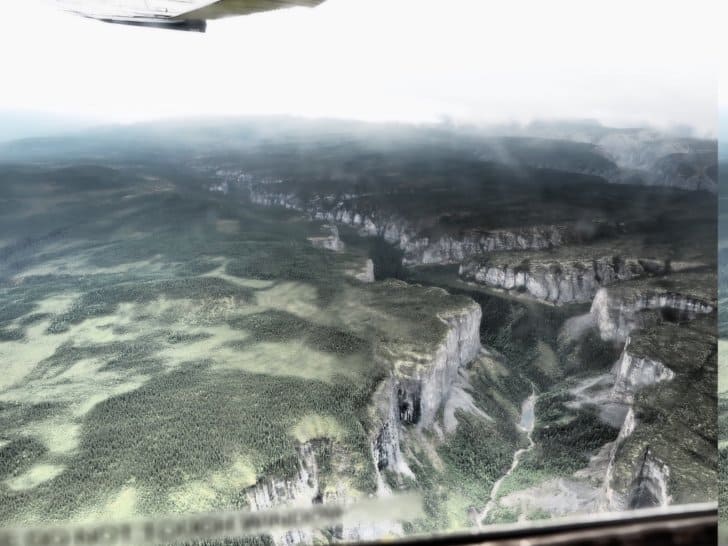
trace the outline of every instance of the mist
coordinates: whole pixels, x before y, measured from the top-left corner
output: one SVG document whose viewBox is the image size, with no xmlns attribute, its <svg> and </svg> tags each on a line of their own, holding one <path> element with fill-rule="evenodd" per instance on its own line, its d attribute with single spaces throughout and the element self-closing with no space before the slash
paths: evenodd
<svg viewBox="0 0 728 546">
<path fill-rule="evenodd" d="M 445 3 L 427 0 L 329 0 L 316 9 L 294 9 L 212 22 L 204 35 L 110 25 L 60 12 L 51 1 L 10 2 L 3 10 L 8 24 L 0 39 L 2 51 L 23 51 L 4 60 L 4 84 L 0 94 L 0 109 L 37 111 L 123 123 L 190 116 L 285 115 L 419 123 L 528 124 L 537 119 L 595 119 L 608 126 L 690 127 L 697 136 L 716 135 L 715 17 L 706 17 L 715 2 L 702 0 L 685 10 L 683 2 L 612 2 L 597 12 L 586 3 L 567 0 L 546 3 L 526 0 L 499 5 L 472 0 Z"/>
</svg>

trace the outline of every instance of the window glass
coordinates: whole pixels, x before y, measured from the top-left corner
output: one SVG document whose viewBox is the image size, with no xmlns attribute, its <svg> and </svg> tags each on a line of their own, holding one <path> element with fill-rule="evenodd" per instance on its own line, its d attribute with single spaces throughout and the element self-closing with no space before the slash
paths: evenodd
<svg viewBox="0 0 728 546">
<path fill-rule="evenodd" d="M 202 543 L 326 543 L 484 530 L 493 526 L 717 501 L 718 495 L 718 384 L 718 153 L 711 37 L 703 8 L 661 1 L 662 24 L 652 24 L 655 5 L 617 1 L 608 11 L 569 1 L 512 3 L 330 0 L 290 2 L 291 9 L 266 11 L 273 2 L 107 2 L 80 0 L 10 7 L 0 46 L 7 54 L 0 97 L 0 528 L 83 525 L 87 543 L 102 540 L 95 523 L 235 511 L 263 514 L 296 508 L 325 519 L 319 524 L 261 522 L 248 536 Z M 181 531 L 158 527 L 140 541 L 190 543 L 214 524 L 186 521 Z M 344 506 L 345 516 L 324 510 Z"/>
</svg>

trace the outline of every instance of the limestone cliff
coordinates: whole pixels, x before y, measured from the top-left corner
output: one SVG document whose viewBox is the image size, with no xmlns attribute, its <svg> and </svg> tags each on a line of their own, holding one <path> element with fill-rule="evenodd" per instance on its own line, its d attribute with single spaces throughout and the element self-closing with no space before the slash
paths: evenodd
<svg viewBox="0 0 728 546">
<path fill-rule="evenodd" d="M 605 490 L 605 504 L 604 509 L 612 511 L 617 511 L 625 509 L 627 504 L 627 494 L 620 488 L 614 486 L 616 468 L 617 456 L 625 441 L 634 431 L 637 425 L 634 409 L 630 408 L 625 418 L 617 438 L 612 447 L 606 472 L 604 484 Z"/>
<path fill-rule="evenodd" d="M 609 509 L 623 509 L 665 505 L 671 502 L 701 502 L 714 498 L 716 488 L 714 476 L 718 457 L 716 446 L 717 430 L 715 395 L 717 376 L 717 351 L 714 316 L 701 316 L 687 323 L 661 322 L 630 334 L 621 355 L 614 368 L 615 378 L 611 399 L 629 404 L 629 409 L 611 453 L 605 484 Z"/>
<path fill-rule="evenodd" d="M 352 270 L 347 272 L 357 280 L 361 282 L 367 283 L 371 283 L 375 281 L 374 262 L 370 259 L 366 259 L 362 268 L 357 270 Z"/>
<path fill-rule="evenodd" d="M 399 248 L 403 253 L 403 265 L 458 264 L 472 256 L 481 256 L 489 252 L 515 250 L 541 250 L 561 246 L 579 237 L 578 232 L 584 231 L 583 227 L 560 225 L 547 225 L 485 231 L 473 230 L 458 234 L 448 234 L 430 235 L 400 216 L 379 211 L 360 211 L 353 202 L 339 201 L 318 197 L 306 202 L 293 193 L 270 193 L 251 190 L 250 197 L 253 203 L 265 206 L 278 206 L 307 213 L 314 219 L 331 223 L 343 224 L 357 229 L 362 236 L 380 237 Z"/>
<path fill-rule="evenodd" d="M 629 491 L 628 508 L 633 509 L 663 506 L 668 505 L 671 499 L 668 490 L 668 486 L 670 475 L 670 469 L 664 462 L 659 460 L 648 446 L 645 451 L 640 462 L 638 469 Z"/>
<path fill-rule="evenodd" d="M 322 235 L 308 238 L 314 247 L 321 248 L 337 252 L 343 251 L 345 247 L 339 236 L 338 228 L 335 225 L 325 224 L 322 227 Z"/>
<path fill-rule="evenodd" d="M 310 444 L 303 444 L 298 451 L 298 466 L 296 470 L 290 477 L 285 479 L 272 476 L 268 476 L 258 481 L 256 485 L 246 490 L 246 497 L 252 511 L 265 510 L 281 506 L 310 506 L 319 495 L 318 467 L 314 451 Z M 294 529 L 271 536 L 276 544 L 297 544 L 302 543 L 309 544 L 313 542 L 314 531 L 303 529 Z"/>
<path fill-rule="evenodd" d="M 626 340 L 630 332 L 645 325 L 647 318 L 642 312 L 647 310 L 668 311 L 682 315 L 687 319 L 698 315 L 712 313 L 715 308 L 713 303 L 697 297 L 679 293 L 661 291 L 654 289 L 648 289 L 627 294 L 611 292 L 608 288 L 600 288 L 594 298 L 590 311 L 595 324 L 603 340 Z"/>
<path fill-rule="evenodd" d="M 630 340 L 628 337 L 622 353 L 614 367 L 615 379 L 613 390 L 613 396 L 628 402 L 632 401 L 636 392 L 641 388 L 661 382 L 670 380 L 675 377 L 675 373 L 661 362 L 654 358 L 632 354 L 630 350 Z"/>
<path fill-rule="evenodd" d="M 523 258 L 517 254 L 492 259 L 472 260 L 460 266 L 459 274 L 463 279 L 499 289 L 524 293 L 536 299 L 556 304 L 582 303 L 591 301 L 599 288 L 616 282 L 637 278 L 649 273 L 664 273 L 667 269 L 667 263 L 656 260 L 623 259 L 619 256 L 604 256 L 596 258 L 572 259 L 560 260 L 547 257 Z"/>
<path fill-rule="evenodd" d="M 630 509 L 664 506 L 672 501 L 669 493 L 670 473 L 670 467 L 655 455 L 649 446 L 645 447 L 637 462 L 633 466 L 632 476 L 621 476 L 617 475 L 616 467 L 621 463 L 620 458 L 625 443 L 639 425 L 634 410 L 630 410 L 612 449 L 605 479 L 605 504 L 603 508 L 609 511 L 619 511 Z"/>
<path fill-rule="evenodd" d="M 353 501 L 344 482 L 330 484 L 323 490 L 314 443 L 305 443 L 298 447 L 298 461 L 296 470 L 286 478 L 268 476 L 258 481 L 256 485 L 247 489 L 245 493 L 251 510 L 257 511 L 280 507 L 306 507 L 318 503 L 347 503 Z M 404 533 L 400 524 L 383 522 L 368 522 L 352 525 L 341 525 L 329 530 L 339 540 L 349 542 L 377 540 L 390 535 L 400 536 Z M 275 533 L 270 536 L 276 545 L 311 544 L 315 542 L 326 542 L 326 538 L 320 530 L 306 529 L 294 529 Z"/>
<path fill-rule="evenodd" d="M 479 330 L 482 313 L 480 307 L 474 302 L 465 309 L 440 317 L 447 326 L 445 337 L 438 343 L 435 351 L 423 360 L 413 361 L 402 360 L 396 363 L 392 373 L 380 386 L 375 397 L 375 413 L 374 420 L 378 425 L 373 435 L 372 445 L 375 462 L 380 470 L 387 468 L 401 474 L 410 475 L 400 449 L 401 428 L 405 426 L 415 426 L 421 429 L 431 428 L 435 423 L 437 413 L 446 401 L 462 367 L 476 357 L 481 348 Z"/>
</svg>

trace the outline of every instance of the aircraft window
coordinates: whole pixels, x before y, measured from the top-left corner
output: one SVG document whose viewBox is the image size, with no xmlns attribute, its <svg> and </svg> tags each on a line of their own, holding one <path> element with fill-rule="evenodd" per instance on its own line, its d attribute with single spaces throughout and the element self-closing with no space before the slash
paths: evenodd
<svg viewBox="0 0 728 546">
<path fill-rule="evenodd" d="M 669 543 L 702 544 L 715 540 L 725 404 L 718 372 L 723 260 L 718 132 L 715 120 L 714 6 L 662 1 L 658 26 L 653 5 L 618 0 L 605 11 L 568 0 L 496 4 L 418 0 L 143 0 L 61 0 L 42 3 L 6 2 L 0 129 L 0 546 L 123 544 L 311 544 L 388 541 L 515 544 Z"/>
</svg>

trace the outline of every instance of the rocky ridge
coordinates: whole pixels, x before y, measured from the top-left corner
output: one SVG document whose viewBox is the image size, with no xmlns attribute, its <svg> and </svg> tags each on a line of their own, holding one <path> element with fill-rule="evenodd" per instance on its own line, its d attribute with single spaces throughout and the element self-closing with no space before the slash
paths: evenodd
<svg viewBox="0 0 728 546">
<path fill-rule="evenodd" d="M 643 313 L 648 311 L 670 312 L 687 319 L 712 313 L 715 309 L 715 302 L 691 295 L 647 287 L 643 290 L 613 291 L 607 288 L 599 289 L 593 300 L 590 312 L 594 322 L 603 340 L 625 341 L 631 331 L 644 327 L 654 320 L 653 316 Z"/>
<path fill-rule="evenodd" d="M 429 265 L 458 264 L 471 257 L 497 251 L 526 250 L 541 250 L 557 247 L 578 239 L 584 227 L 573 225 L 547 225 L 485 231 L 473 230 L 457 235 L 447 235 L 429 236 L 421 234 L 421 230 L 406 220 L 396 215 L 373 211 L 367 212 L 359 210 L 353 205 L 327 198 L 316 198 L 307 203 L 293 193 L 262 192 L 251 190 L 250 198 L 253 203 L 265 206 L 278 206 L 307 213 L 314 220 L 343 224 L 357 229 L 361 236 L 380 237 L 403 251 L 403 265 Z"/>
<path fill-rule="evenodd" d="M 627 338 L 625 345 L 619 360 L 615 364 L 613 372 L 615 376 L 615 382 L 613 388 L 613 397 L 621 399 L 628 403 L 632 403 L 635 393 L 640 389 L 664 381 L 668 381 L 676 377 L 674 372 L 658 360 L 650 357 L 635 355 L 630 352 L 630 338 Z"/>
<path fill-rule="evenodd" d="M 526 294 L 538 300 L 556 304 L 580 303 L 591 302 L 600 287 L 650 274 L 660 274 L 666 272 L 669 266 L 665 261 L 628 258 L 623 258 L 617 255 L 568 260 L 551 259 L 547 256 L 540 258 L 521 258 L 516 252 L 508 256 L 499 256 L 499 259 L 472 260 L 461 265 L 459 271 L 460 278 L 494 288 Z"/>
</svg>

